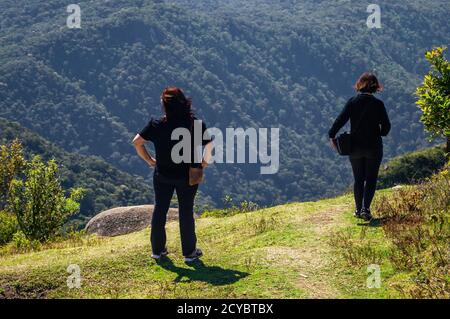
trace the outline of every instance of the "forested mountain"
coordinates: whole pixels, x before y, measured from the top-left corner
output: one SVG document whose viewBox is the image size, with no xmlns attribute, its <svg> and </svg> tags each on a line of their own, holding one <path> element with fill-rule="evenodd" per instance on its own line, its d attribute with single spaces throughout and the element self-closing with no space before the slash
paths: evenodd
<svg viewBox="0 0 450 319">
<path fill-rule="evenodd" d="M 346 0 L 262 1 L 202 1 L 188 0 L 154 1 L 147 0 L 77 1 L 81 8 L 81 29 L 70 29 L 66 26 L 67 4 L 54 0 L 0 0 L 0 116 L 14 120 L 68 151 L 99 156 L 118 168 L 148 178 L 149 170 L 136 155 L 130 143 L 131 138 L 152 117 L 160 114 L 159 96 L 164 86 L 179 85 L 193 98 L 196 112 L 211 127 L 280 127 L 281 168 L 278 174 L 267 176 L 259 175 L 259 165 L 217 164 L 209 168 L 207 182 L 200 188 L 219 207 L 225 195 L 230 195 L 236 200 L 250 200 L 265 205 L 287 201 L 311 199 L 339 193 L 348 186 L 351 176 L 343 167 L 347 161 L 337 157 L 328 146 L 326 133 L 343 104 L 353 94 L 351 86 L 361 71 L 376 69 L 387 90 L 380 96 L 385 102 L 393 123 L 392 135 L 386 140 L 385 152 L 389 157 L 420 148 L 427 145 L 413 93 L 427 67 L 423 58 L 423 53 L 434 45 L 449 45 L 450 26 L 448 22 L 450 2 L 446 0 L 378 1 L 382 9 L 382 29 L 367 29 L 367 3 Z"/>
</svg>

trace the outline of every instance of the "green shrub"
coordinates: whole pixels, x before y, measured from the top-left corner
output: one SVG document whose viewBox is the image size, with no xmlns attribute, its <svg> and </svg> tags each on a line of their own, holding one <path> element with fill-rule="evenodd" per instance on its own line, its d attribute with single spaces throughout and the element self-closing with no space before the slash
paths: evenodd
<svg viewBox="0 0 450 319">
<path fill-rule="evenodd" d="M 450 236 L 450 162 L 443 171 L 422 184 L 397 191 L 391 196 L 383 196 L 376 206 L 377 215 L 382 221 L 383 231 L 393 244 L 392 250 L 389 255 L 391 262 L 397 269 L 406 270 L 410 275 L 412 285 L 405 287 L 398 287 L 400 291 L 414 298 L 450 298 L 450 252 L 449 248 Z"/>
<path fill-rule="evenodd" d="M 435 47 L 431 50 L 425 53 L 425 58 L 431 64 L 430 71 L 424 77 L 423 83 L 416 90 L 416 95 L 418 99 L 416 103 L 422 111 L 421 121 L 424 125 L 426 130 L 430 133 L 432 137 L 443 137 L 447 139 L 447 145 L 446 152 L 450 154 L 450 62 L 445 55 L 446 47 L 442 46 L 440 47 Z"/>
<path fill-rule="evenodd" d="M 17 140 L 13 140 L 10 144 L 0 146 L 0 210 L 4 209 L 6 205 L 12 180 L 15 178 L 23 167 L 25 163 L 23 156 L 23 151 L 21 143 Z"/>
<path fill-rule="evenodd" d="M 4 211 L 0 211 L 0 245 L 3 245 L 11 241 L 13 237 L 14 233 L 18 232 L 18 225 L 17 220 L 15 215 L 8 213 Z"/>
<path fill-rule="evenodd" d="M 79 211 L 79 201 L 82 197 L 83 190 L 74 188 L 67 199 L 65 193 L 60 184 L 57 164 L 53 161 L 49 161 L 46 165 L 39 156 L 35 156 L 27 166 L 24 180 L 20 180 L 16 179 L 12 181 L 8 202 L 8 210 L 15 214 L 20 228 L 27 239 L 43 242 L 57 235 L 63 225 L 69 217 Z"/>
<path fill-rule="evenodd" d="M 39 241 L 35 240 L 31 240 L 27 238 L 25 234 L 21 231 L 17 231 L 13 236 L 12 241 L 13 247 L 14 247 L 16 251 L 18 251 L 22 252 L 39 248 L 40 244 Z"/>
<path fill-rule="evenodd" d="M 232 201 L 232 200 L 228 195 L 225 199 L 225 202 L 230 205 L 232 206 L 227 208 L 221 209 L 217 209 L 206 211 L 202 214 L 202 217 L 227 217 L 232 216 L 238 214 L 246 213 L 258 210 L 260 208 L 257 204 L 250 201 L 243 201 L 238 205 L 231 205 Z"/>
</svg>

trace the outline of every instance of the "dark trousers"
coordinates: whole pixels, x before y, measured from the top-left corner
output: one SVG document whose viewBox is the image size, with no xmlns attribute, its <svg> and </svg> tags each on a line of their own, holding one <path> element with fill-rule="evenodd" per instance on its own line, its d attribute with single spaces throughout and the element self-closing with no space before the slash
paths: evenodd
<svg viewBox="0 0 450 319">
<path fill-rule="evenodd" d="M 375 194 L 379 170 L 383 156 L 382 150 L 376 150 L 378 151 L 364 152 L 356 152 L 350 156 L 350 160 L 354 177 L 354 195 L 356 208 L 359 212 L 362 208 L 369 209 Z"/>
<path fill-rule="evenodd" d="M 176 191 L 179 205 L 179 221 L 183 255 L 187 256 L 193 253 L 196 248 L 197 241 L 195 231 L 194 208 L 194 200 L 198 189 L 198 185 L 193 186 L 189 186 L 187 182 L 181 181 L 174 181 L 168 180 L 156 173 L 153 179 L 155 198 L 155 205 L 151 225 L 151 238 L 152 250 L 154 254 L 159 255 L 166 247 L 166 234 L 165 227 L 167 215 L 174 191 Z"/>
</svg>

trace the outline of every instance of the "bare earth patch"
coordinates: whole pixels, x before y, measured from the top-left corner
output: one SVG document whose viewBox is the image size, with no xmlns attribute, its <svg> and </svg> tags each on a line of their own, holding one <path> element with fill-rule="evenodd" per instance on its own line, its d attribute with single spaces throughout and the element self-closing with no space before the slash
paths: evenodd
<svg viewBox="0 0 450 319">
<path fill-rule="evenodd" d="M 304 242 L 299 243 L 300 247 L 292 247 L 276 246 L 266 248 L 266 262 L 273 264 L 277 264 L 281 267 L 287 267 L 294 268 L 298 273 L 298 279 L 297 286 L 301 289 L 307 292 L 308 298 L 335 298 L 339 296 L 339 292 L 331 284 L 332 278 L 327 277 L 333 274 L 326 270 L 332 268 L 331 250 L 326 241 L 325 233 L 331 232 L 333 228 L 339 224 L 339 215 L 349 208 L 345 205 L 337 205 L 316 213 L 300 216 L 297 222 L 307 226 L 307 235 Z"/>
</svg>

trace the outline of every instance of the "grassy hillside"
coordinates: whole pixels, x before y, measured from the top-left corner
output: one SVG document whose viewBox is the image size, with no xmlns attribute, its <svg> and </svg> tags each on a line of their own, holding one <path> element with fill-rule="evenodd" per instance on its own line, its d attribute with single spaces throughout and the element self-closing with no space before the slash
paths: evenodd
<svg viewBox="0 0 450 319">
<path fill-rule="evenodd" d="M 379 178 L 378 184 L 378 188 L 382 189 L 391 187 L 396 185 L 418 183 L 431 176 L 443 168 L 446 163 L 445 147 L 442 145 L 409 153 L 393 158 L 383 165 Z"/>
<path fill-rule="evenodd" d="M 375 250 L 383 256 L 389 244 L 383 236 L 381 228 L 359 223 L 352 217 L 352 200 L 349 195 L 315 202 L 289 204 L 224 218 L 203 218 L 198 221 L 199 246 L 206 252 L 202 262 L 187 266 L 180 257 L 180 248 L 177 222 L 169 223 L 168 230 L 170 255 L 168 259 L 157 265 L 150 257 L 149 230 L 114 238 L 92 238 L 56 244 L 42 251 L 0 256 L 0 296 L 6 297 L 73 298 L 79 297 L 84 298 L 207 298 L 211 297 L 236 298 L 360 298 L 399 297 L 398 292 L 392 287 L 395 283 L 404 280 L 401 273 L 396 275 L 386 260 L 380 262 L 382 269 L 382 285 L 380 289 L 370 289 L 366 288 L 367 266 L 349 267 L 342 259 L 339 253 L 330 241 L 337 231 L 348 231 L 356 237 L 361 236 L 374 243 Z M 82 284 L 81 289 L 68 289 L 66 283 L 69 274 L 65 271 L 71 263 L 81 266 Z"/>
</svg>

